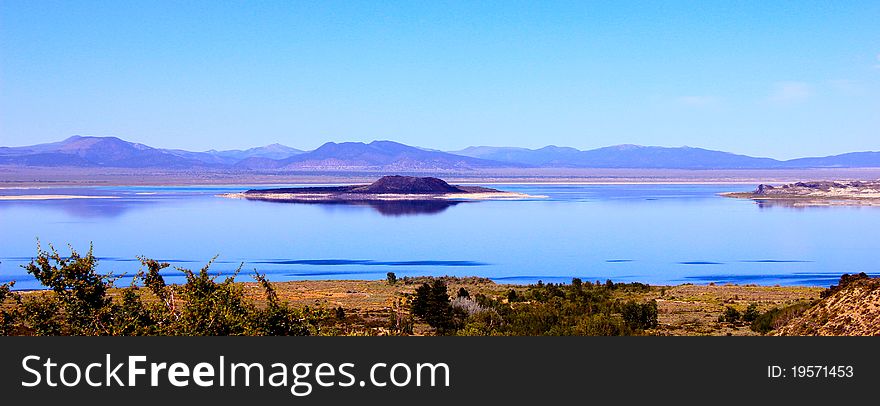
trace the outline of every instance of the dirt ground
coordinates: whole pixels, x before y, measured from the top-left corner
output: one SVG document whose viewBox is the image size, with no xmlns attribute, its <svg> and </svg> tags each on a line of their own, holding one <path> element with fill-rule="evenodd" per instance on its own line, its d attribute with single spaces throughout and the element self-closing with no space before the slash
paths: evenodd
<svg viewBox="0 0 880 406">
<path fill-rule="evenodd" d="M 649 292 L 636 294 L 626 292 L 620 299 L 657 299 L 659 328 L 648 333 L 659 335 L 758 335 L 746 325 L 735 325 L 717 320 L 728 305 L 742 312 L 753 302 L 759 312 L 801 301 L 818 299 L 822 287 L 781 287 L 750 285 L 698 285 L 686 284 L 674 286 L 654 286 Z M 415 280 L 408 283 L 401 280 L 392 286 L 384 281 L 301 281 L 274 283 L 280 298 L 299 306 L 321 306 L 327 308 L 342 307 L 350 316 L 354 316 L 366 325 L 375 326 L 385 325 L 395 307 L 395 302 L 408 293 L 412 293 L 420 282 Z M 479 293 L 494 297 L 504 297 L 510 289 L 524 291 L 527 287 L 520 285 L 496 284 L 484 279 L 475 278 L 467 281 L 453 281 L 448 284 L 451 295 L 462 286 L 473 295 Z M 263 293 L 258 285 L 249 283 L 244 287 L 248 293 L 258 300 Z"/>
</svg>

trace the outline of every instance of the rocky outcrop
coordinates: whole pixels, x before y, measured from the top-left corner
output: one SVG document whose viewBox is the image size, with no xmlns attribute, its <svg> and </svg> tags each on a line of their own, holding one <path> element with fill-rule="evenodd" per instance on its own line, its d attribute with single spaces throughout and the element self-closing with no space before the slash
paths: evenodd
<svg viewBox="0 0 880 406">
<path fill-rule="evenodd" d="M 397 194 L 435 194 L 458 193 L 468 193 L 460 188 L 453 186 L 442 180 L 434 177 L 418 177 L 394 175 L 392 176 L 384 176 L 370 185 L 352 188 L 351 193 L 386 194 L 390 193 Z"/>
<path fill-rule="evenodd" d="M 798 201 L 797 205 L 819 205 L 842 204 L 873 205 L 880 205 L 880 181 L 811 181 L 809 182 L 799 182 L 777 186 L 765 184 L 761 184 L 752 192 L 742 192 L 722 193 L 723 196 L 738 198 L 746 198 L 760 201 L 777 200 L 794 200 Z"/>
<path fill-rule="evenodd" d="M 880 335 L 880 278 L 872 278 L 863 273 L 856 275 L 844 275 L 837 286 L 833 286 L 822 293 L 822 299 L 814 305 L 799 317 L 792 320 L 777 331 L 776 335 L 810 335 L 833 336 L 875 336 Z"/>
</svg>

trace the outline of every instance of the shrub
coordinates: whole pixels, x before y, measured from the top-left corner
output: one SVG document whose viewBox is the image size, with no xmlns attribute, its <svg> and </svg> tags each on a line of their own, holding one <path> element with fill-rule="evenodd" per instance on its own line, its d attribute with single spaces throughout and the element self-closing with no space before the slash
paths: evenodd
<svg viewBox="0 0 880 406">
<path fill-rule="evenodd" d="M 811 307 L 813 303 L 807 302 L 800 302 L 784 307 L 771 309 L 766 312 L 759 315 L 750 325 L 751 330 L 762 334 L 766 334 L 786 324 L 791 320 L 798 317 Z"/>
<path fill-rule="evenodd" d="M 723 320 L 729 323 L 737 323 L 741 317 L 741 313 L 736 309 L 730 306 L 726 306 L 723 315 Z"/>
<path fill-rule="evenodd" d="M 386 280 L 389 285 L 395 285 L 397 281 L 397 278 L 395 273 L 393 272 L 388 272 L 386 275 Z"/>
<path fill-rule="evenodd" d="M 266 296 L 266 307 L 260 308 L 245 298 L 242 285 L 233 282 L 238 272 L 218 283 L 208 271 L 212 261 L 197 272 L 177 267 L 186 276 L 186 283 L 179 285 L 167 285 L 160 273 L 168 264 L 140 257 L 144 269 L 136 274 L 130 287 L 119 289 L 114 299 L 110 294 L 115 278 L 111 275 L 103 275 L 96 272 L 97 261 L 91 248 L 84 256 L 71 249 L 70 257 L 64 258 L 51 246 L 49 252 L 38 248 L 38 255 L 25 268 L 50 290 L 23 297 L 9 292 L 8 285 L 0 286 L 0 300 L 12 296 L 16 301 L 12 312 L 0 308 L 0 333 L 29 335 L 307 335 L 320 333 L 320 323 L 329 317 L 329 313 L 322 310 L 295 309 L 278 299 L 273 287 L 262 274 L 253 276 L 263 288 Z M 144 302 L 138 282 L 143 282 L 143 286 L 157 298 L 155 302 Z"/>
<path fill-rule="evenodd" d="M 13 334 L 14 328 L 17 318 L 18 312 L 14 310 L 16 308 L 8 309 L 4 307 L 4 302 L 9 298 L 10 298 L 17 302 L 20 302 L 20 296 L 16 294 L 11 290 L 14 285 L 14 281 L 9 283 L 0 284 L 0 336 L 4 336 Z"/>
<path fill-rule="evenodd" d="M 759 312 L 757 310 L 757 306 L 754 302 L 747 307 L 746 312 L 743 312 L 742 318 L 744 322 L 749 323 L 753 322 L 759 316 Z"/>
<path fill-rule="evenodd" d="M 657 327 L 658 322 L 657 319 L 658 313 L 656 300 L 645 303 L 638 303 L 634 301 L 627 301 L 621 308 L 621 314 L 626 325 L 633 330 L 642 330 Z"/>
</svg>

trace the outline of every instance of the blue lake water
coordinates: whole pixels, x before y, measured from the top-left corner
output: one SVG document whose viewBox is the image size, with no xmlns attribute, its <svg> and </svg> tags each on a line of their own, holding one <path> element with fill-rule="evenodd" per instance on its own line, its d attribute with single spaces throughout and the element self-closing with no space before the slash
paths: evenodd
<svg viewBox="0 0 880 406">
<path fill-rule="evenodd" d="M 751 190 L 749 185 L 486 185 L 534 195 L 548 195 L 548 199 L 421 204 L 390 203 L 369 205 L 275 203 L 219 198 L 214 194 L 247 190 L 250 186 L 208 187 L 115 187 L 0 190 L 0 194 L 32 194 L 109 195 L 116 199 L 0 201 L 0 283 L 16 279 L 19 290 L 41 287 L 20 267 L 36 254 L 36 238 L 67 253 L 67 243 L 84 252 L 93 241 L 100 271 L 132 274 L 139 269 L 138 255 L 156 258 L 180 267 L 199 268 L 214 255 L 220 255 L 210 270 L 226 275 L 245 263 L 239 280 L 250 280 L 247 274 L 255 269 L 275 281 L 306 279 L 383 279 L 388 271 L 401 276 L 434 275 L 483 276 L 505 283 L 566 282 L 575 276 L 587 280 L 638 281 L 653 284 L 706 283 L 746 283 L 792 285 L 829 285 L 843 273 L 880 272 L 877 260 L 880 207 L 831 207 L 797 208 L 719 197 L 717 192 Z M 164 273 L 171 282 L 181 281 L 181 271 L 170 269 Z"/>
</svg>

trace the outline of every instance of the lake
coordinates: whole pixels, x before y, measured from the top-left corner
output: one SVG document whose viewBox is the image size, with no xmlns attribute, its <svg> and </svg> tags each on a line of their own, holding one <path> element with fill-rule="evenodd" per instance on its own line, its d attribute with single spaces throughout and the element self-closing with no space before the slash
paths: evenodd
<svg viewBox="0 0 880 406">
<path fill-rule="evenodd" d="M 254 269 L 275 281 L 310 279 L 384 279 L 388 271 L 399 277 L 425 275 L 484 276 L 503 283 L 568 282 L 573 277 L 589 280 L 637 281 L 651 284 L 710 283 L 749 283 L 773 285 L 830 285 L 843 273 L 877 273 L 879 207 L 827 207 L 797 208 L 719 197 L 717 192 L 753 190 L 753 185 L 659 185 L 504 184 L 487 186 L 534 195 L 547 195 L 547 199 L 442 203 L 322 204 L 276 203 L 220 198 L 215 194 L 242 191 L 253 186 L 115 187 L 31 189 L 2 189 L 0 194 L 112 195 L 111 199 L 0 201 L 0 282 L 17 280 L 16 289 L 41 288 L 21 267 L 35 255 L 37 237 L 44 245 L 52 243 L 64 254 L 68 253 L 67 243 L 84 252 L 92 241 L 101 271 L 132 274 L 139 269 L 138 255 L 159 259 L 175 266 L 198 269 L 217 254 L 211 272 L 227 275 L 244 263 L 238 280 L 249 281 Z M 170 268 L 164 273 L 170 282 L 181 282 L 182 272 Z"/>
</svg>

